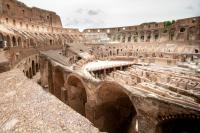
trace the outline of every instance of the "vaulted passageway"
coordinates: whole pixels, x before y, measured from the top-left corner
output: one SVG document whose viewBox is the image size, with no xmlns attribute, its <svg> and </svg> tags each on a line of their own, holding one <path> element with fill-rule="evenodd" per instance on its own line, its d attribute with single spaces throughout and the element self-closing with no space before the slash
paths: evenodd
<svg viewBox="0 0 200 133">
<path fill-rule="evenodd" d="M 74 76 L 70 76 L 68 79 L 67 83 L 68 85 L 67 89 L 68 99 L 68 105 L 70 106 L 79 113 L 84 116 L 86 116 L 85 109 L 85 105 L 87 101 L 87 97 L 85 88 L 81 80 L 78 78 Z"/>
<path fill-rule="evenodd" d="M 158 124 L 156 129 L 156 133 L 198 133 L 200 132 L 200 128 L 199 123 L 200 125 L 200 118 L 199 120 L 196 116 L 192 116 L 182 115 L 182 117 L 176 118 L 175 119 L 175 115 L 173 118 L 169 119 L 167 119 L 163 121 Z"/>
<path fill-rule="evenodd" d="M 99 92 L 98 97 L 99 95 L 98 101 L 99 99 L 95 114 L 95 119 L 94 123 L 96 127 L 98 127 L 101 131 L 105 132 L 114 133 L 126 133 L 131 132 L 129 133 L 134 133 L 136 129 L 135 130 L 136 124 L 136 113 L 137 115 L 135 108 L 132 103 L 127 94 L 123 92 L 123 88 L 122 88 L 119 86 L 112 84 L 106 84 L 108 85 L 103 85 L 99 90 Z"/>
</svg>

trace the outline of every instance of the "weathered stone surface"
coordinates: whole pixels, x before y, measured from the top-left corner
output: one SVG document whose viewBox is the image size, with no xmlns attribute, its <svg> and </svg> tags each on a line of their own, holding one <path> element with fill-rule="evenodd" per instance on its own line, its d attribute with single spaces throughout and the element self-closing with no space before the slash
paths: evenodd
<svg viewBox="0 0 200 133">
<path fill-rule="evenodd" d="M 98 131 L 89 121 L 79 114 L 74 111 L 69 107 L 57 99 L 57 98 L 45 91 L 37 84 L 31 80 L 27 79 L 19 70 L 14 70 L 0 74 L 0 79 L 1 83 L 0 88 L 0 132 L 25 132 L 23 133 L 32 132 L 49 132 L 58 133 L 62 132 L 73 133 L 77 132 L 78 133 L 94 133 Z"/>
</svg>

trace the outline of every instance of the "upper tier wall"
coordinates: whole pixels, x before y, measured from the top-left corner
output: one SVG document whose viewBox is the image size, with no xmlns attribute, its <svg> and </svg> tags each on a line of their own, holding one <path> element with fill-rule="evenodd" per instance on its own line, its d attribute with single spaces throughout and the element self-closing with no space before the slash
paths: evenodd
<svg viewBox="0 0 200 133">
<path fill-rule="evenodd" d="M 20 2 L 16 0 L 0 0 L 0 5 L 1 23 L 6 23 L 10 25 L 17 25 L 18 22 L 21 25 L 32 26 L 36 25 L 40 25 L 46 27 L 54 27 L 61 28 L 62 26 L 61 20 L 59 16 L 54 12 L 49 11 L 41 9 L 34 7 L 31 8 Z"/>
<path fill-rule="evenodd" d="M 84 30 L 85 35 L 90 37 L 90 36 L 94 37 L 99 38 L 103 41 L 105 40 L 101 39 L 102 38 L 106 38 L 103 36 L 107 36 L 109 42 L 128 43 L 152 42 L 156 42 L 177 41 L 200 41 L 200 17 L 195 17 L 191 18 L 188 18 L 175 21 L 171 22 L 167 22 L 155 23 L 157 22 L 149 23 L 144 23 L 140 25 L 134 26 L 121 27 L 111 28 L 91 29 L 88 29 Z"/>
<path fill-rule="evenodd" d="M 96 28 L 86 29 L 82 32 L 89 33 L 106 33 L 110 34 L 120 32 L 128 32 L 133 31 L 150 30 L 155 30 L 173 27 L 173 28 L 176 27 L 186 26 L 188 27 L 193 26 L 200 25 L 200 16 L 196 17 L 188 18 L 177 20 L 173 23 L 172 23 L 168 25 L 164 23 L 166 22 L 154 22 L 144 23 L 139 25 L 129 26 L 120 27 L 104 28 Z"/>
</svg>

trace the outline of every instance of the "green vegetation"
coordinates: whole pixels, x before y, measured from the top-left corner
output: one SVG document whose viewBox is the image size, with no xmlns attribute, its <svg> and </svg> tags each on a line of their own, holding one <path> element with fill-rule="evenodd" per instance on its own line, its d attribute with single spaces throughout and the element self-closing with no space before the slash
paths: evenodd
<svg viewBox="0 0 200 133">
<path fill-rule="evenodd" d="M 165 21 L 164 24 L 165 27 L 168 27 L 175 23 L 175 20 L 171 20 L 173 21 Z"/>
</svg>

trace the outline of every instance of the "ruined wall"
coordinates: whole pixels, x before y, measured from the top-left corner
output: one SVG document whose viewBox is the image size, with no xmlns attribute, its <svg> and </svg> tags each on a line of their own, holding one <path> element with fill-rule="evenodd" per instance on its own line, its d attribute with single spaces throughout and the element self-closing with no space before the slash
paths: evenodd
<svg viewBox="0 0 200 133">
<path fill-rule="evenodd" d="M 102 33 L 106 33 L 111 40 L 108 42 L 114 42 L 131 43 L 135 43 L 156 42 L 177 41 L 181 42 L 186 41 L 196 41 L 200 40 L 200 17 L 192 17 L 194 18 L 189 18 L 178 20 L 172 23 L 168 24 L 165 23 L 167 22 L 155 23 L 157 22 L 149 23 L 145 23 L 140 25 L 111 28 L 90 29 L 85 29 L 84 32 L 86 34 L 90 33 L 91 34 Z"/>
<path fill-rule="evenodd" d="M 56 13 L 34 7 L 31 8 L 20 2 L 16 0 L 0 0 L 0 50 L 4 50 L 7 58 L 6 62 L 0 62 L 1 67 L 2 71 L 10 69 L 16 65 L 25 58 L 30 56 L 34 54 L 38 54 L 39 51 L 44 51 L 52 49 L 61 49 L 64 45 L 66 43 L 80 42 L 84 38 L 81 34 L 78 29 L 68 28 L 63 28 L 61 22 L 60 17 Z M 5 64 L 7 64 L 8 69 L 5 69 Z"/>
<path fill-rule="evenodd" d="M 195 123 L 198 123 L 199 119 L 199 111 L 196 111 L 190 108 L 180 106 L 180 105 L 168 102 L 160 97 L 156 97 L 147 96 L 143 97 L 144 93 L 141 95 L 137 95 L 140 93 L 135 93 L 135 88 L 129 89 L 125 87 L 118 81 L 109 81 L 95 82 L 82 75 L 79 75 L 76 71 L 72 71 L 48 58 L 44 55 L 40 55 L 40 57 L 42 64 L 49 64 L 47 65 L 43 65 L 41 72 L 42 77 L 41 81 L 44 85 L 48 83 L 48 90 L 54 95 L 65 103 L 84 116 L 90 120 L 97 127 L 102 131 L 117 132 L 124 131 L 132 133 L 136 131 L 142 133 L 161 133 L 158 131 L 162 130 L 162 123 L 167 120 L 171 122 L 176 119 L 183 119 L 188 120 L 186 123 L 191 120 Z M 120 80 L 127 80 L 123 79 L 120 75 Z M 49 75 L 47 80 L 45 75 Z M 196 128 L 199 130 L 198 125 Z"/>
<path fill-rule="evenodd" d="M 53 27 L 57 27 L 61 28 L 62 26 L 62 24 L 60 18 L 56 13 L 49 11 L 48 11 L 41 9 L 35 7 L 31 8 L 20 2 L 16 0 L 1 0 L 1 9 L 2 7 L 1 13 L 2 11 L 1 18 L 1 22 L 8 25 L 20 27 L 32 28 L 37 27 L 35 28 Z"/>
</svg>

